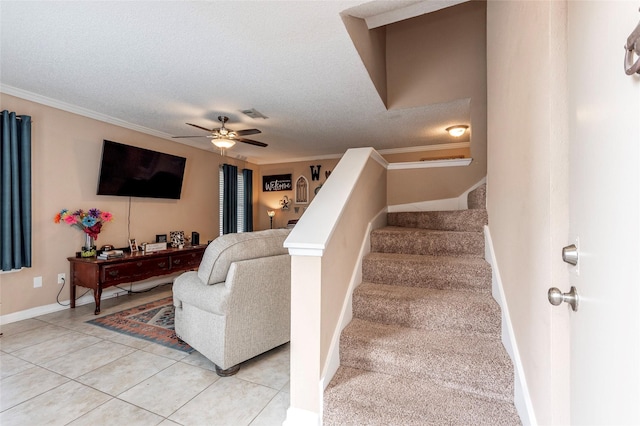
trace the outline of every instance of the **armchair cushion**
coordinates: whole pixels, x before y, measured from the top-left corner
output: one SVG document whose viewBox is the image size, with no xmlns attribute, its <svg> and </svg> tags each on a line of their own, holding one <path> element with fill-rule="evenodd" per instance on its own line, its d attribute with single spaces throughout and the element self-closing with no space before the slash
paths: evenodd
<svg viewBox="0 0 640 426">
<path fill-rule="evenodd" d="M 183 273 L 176 281 L 180 284 L 173 286 L 173 291 L 174 305 L 179 308 L 184 304 L 189 304 L 206 312 L 210 312 L 217 315 L 226 315 L 228 310 L 228 302 L 227 304 L 229 289 L 222 283 L 219 285 L 204 285 L 197 276 L 196 270 Z"/>
<path fill-rule="evenodd" d="M 288 254 L 288 250 L 283 247 L 283 241 L 291 230 L 285 229 L 278 229 L 244 233 L 227 234 L 212 241 L 207 248 L 205 252 L 197 273 L 200 280 L 210 285 L 225 281 L 231 264 L 238 261 L 278 255 Z"/>
</svg>

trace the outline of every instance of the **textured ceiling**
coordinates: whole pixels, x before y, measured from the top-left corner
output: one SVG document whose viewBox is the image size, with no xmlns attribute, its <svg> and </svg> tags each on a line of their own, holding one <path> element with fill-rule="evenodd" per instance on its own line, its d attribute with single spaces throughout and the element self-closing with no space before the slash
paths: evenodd
<svg viewBox="0 0 640 426">
<path fill-rule="evenodd" d="M 270 144 L 266 149 L 239 143 L 226 153 L 260 163 L 342 154 L 349 147 L 373 146 L 377 149 L 394 149 L 454 141 L 443 139 L 443 123 L 466 122 L 469 116 L 469 99 L 463 99 L 444 104 L 401 110 L 386 111 L 344 27 L 339 13 L 355 7 L 365 17 L 422 2 L 410 1 L 363 3 L 359 1 L 262 1 L 64 2 L 28 2 L 3 0 L 0 4 L 0 81 L 2 92 L 13 94 L 32 94 L 105 115 L 164 137 L 207 134 L 184 124 L 188 122 L 207 127 L 217 127 L 216 117 L 221 114 L 228 115 L 230 129 L 259 128 L 263 133 L 249 137 Z M 179 139 L 179 142 L 214 151 L 207 138 Z M 251 119 L 239 111 L 255 107 L 269 119 Z"/>
</svg>

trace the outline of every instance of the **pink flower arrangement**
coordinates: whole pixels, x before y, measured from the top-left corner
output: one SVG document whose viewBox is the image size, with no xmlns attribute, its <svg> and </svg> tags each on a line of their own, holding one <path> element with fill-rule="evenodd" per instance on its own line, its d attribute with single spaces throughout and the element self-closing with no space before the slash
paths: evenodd
<svg viewBox="0 0 640 426">
<path fill-rule="evenodd" d="M 98 235 L 101 231 L 104 222 L 109 222 L 114 218 L 110 212 L 102 211 L 94 208 L 86 212 L 82 209 L 71 212 L 65 208 L 54 216 L 54 222 L 57 223 L 63 222 L 71 226 L 74 226 L 80 229 L 92 238 L 97 240 Z"/>
</svg>

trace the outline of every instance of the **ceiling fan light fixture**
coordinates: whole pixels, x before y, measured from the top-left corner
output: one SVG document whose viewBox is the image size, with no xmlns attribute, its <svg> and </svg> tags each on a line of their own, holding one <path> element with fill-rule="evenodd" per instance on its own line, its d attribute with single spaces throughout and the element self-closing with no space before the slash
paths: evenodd
<svg viewBox="0 0 640 426">
<path fill-rule="evenodd" d="M 218 119 L 221 123 L 221 127 L 219 128 L 210 129 L 202 126 L 190 123 L 185 123 L 188 125 L 209 132 L 209 134 L 205 136 L 174 136 L 173 138 L 208 137 L 214 145 L 223 151 L 234 146 L 236 142 L 239 142 L 264 148 L 269 144 L 245 138 L 239 136 L 258 134 L 262 132 L 257 129 L 246 129 L 238 131 L 229 130 L 225 127 L 225 123 L 229 120 L 227 116 L 219 116 Z"/>
<path fill-rule="evenodd" d="M 236 142 L 233 140 L 225 138 L 219 138 L 217 139 L 213 139 L 212 142 L 215 146 L 221 149 L 226 149 L 230 148 L 234 146 Z"/>
<path fill-rule="evenodd" d="M 468 125 L 457 125 L 446 128 L 446 130 L 451 136 L 458 137 L 462 136 L 466 131 L 469 127 Z"/>
</svg>

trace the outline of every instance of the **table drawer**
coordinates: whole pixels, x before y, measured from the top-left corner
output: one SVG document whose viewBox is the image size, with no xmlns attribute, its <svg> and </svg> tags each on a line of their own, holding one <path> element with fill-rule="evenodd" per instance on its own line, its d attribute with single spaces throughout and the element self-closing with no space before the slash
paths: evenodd
<svg viewBox="0 0 640 426">
<path fill-rule="evenodd" d="M 203 255 L 202 251 L 195 253 L 187 253 L 176 255 L 171 255 L 171 270 L 189 270 L 198 268 L 202 259 Z"/>
<path fill-rule="evenodd" d="M 111 265 L 107 265 L 102 268 L 102 282 L 105 284 L 135 281 L 153 277 L 154 276 L 161 275 L 170 269 L 170 259 L 168 255 L 167 257 L 148 259 L 141 259 L 129 262 Z"/>
</svg>

